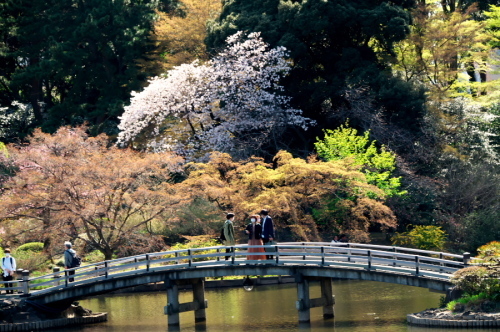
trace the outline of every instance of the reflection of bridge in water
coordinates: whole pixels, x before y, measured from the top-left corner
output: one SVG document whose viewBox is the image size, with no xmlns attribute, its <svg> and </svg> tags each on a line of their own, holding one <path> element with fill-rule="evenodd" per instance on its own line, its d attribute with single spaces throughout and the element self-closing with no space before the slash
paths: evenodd
<svg viewBox="0 0 500 332">
<path fill-rule="evenodd" d="M 460 255 L 398 247 L 357 244 L 307 243 L 281 243 L 267 248 L 273 248 L 273 260 L 251 260 L 251 257 L 261 253 L 249 253 L 247 245 L 207 247 L 145 254 L 92 264 L 72 269 L 76 273 L 70 276 L 67 270 L 38 277 L 30 278 L 28 271 L 23 271 L 23 279 L 15 289 L 19 291 L 22 297 L 29 297 L 30 302 L 40 307 L 70 303 L 74 300 L 111 292 L 119 289 L 152 283 L 164 282 L 167 295 L 167 304 L 164 309 L 170 326 L 179 324 L 179 312 L 195 311 L 195 321 L 202 321 L 206 319 L 205 310 L 207 304 L 204 293 L 204 282 L 207 277 L 276 275 L 285 276 L 294 276 L 297 283 L 299 322 L 310 321 L 310 308 L 323 307 L 324 317 L 334 317 L 334 301 L 331 279 L 335 278 L 377 281 L 427 288 L 439 291 L 446 291 L 451 285 L 449 280 L 453 272 L 466 266 L 471 258 L 469 254 Z M 179 285 L 192 285 L 193 293 L 193 302 L 179 304 Z M 309 298 L 309 285 L 310 281 L 319 281 L 321 286 L 321 297 L 314 299 Z M 226 253 L 226 248 L 232 248 L 232 253 Z M 230 255 L 229 259 L 225 261 L 225 255 Z M 74 278 L 74 282 L 69 282 L 70 278 Z"/>
</svg>

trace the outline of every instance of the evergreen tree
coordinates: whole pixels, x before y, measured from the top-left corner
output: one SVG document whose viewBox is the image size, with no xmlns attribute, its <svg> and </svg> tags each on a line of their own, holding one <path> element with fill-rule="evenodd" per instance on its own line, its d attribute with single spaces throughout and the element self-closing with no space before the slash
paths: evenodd
<svg viewBox="0 0 500 332">
<path fill-rule="evenodd" d="M 5 106 L 9 106 L 14 100 L 32 105 L 37 125 L 42 124 L 44 129 L 54 130 L 63 124 L 76 124 L 86 121 L 96 126 L 97 131 L 113 131 L 117 117 L 122 111 L 122 103 L 129 99 L 130 91 L 137 89 L 144 78 L 138 70 L 137 62 L 146 52 L 149 46 L 148 39 L 157 10 L 172 10 L 176 0 L 115 1 L 109 0 L 29 0 L 1 0 L 0 5 L 0 90 L 3 96 L 0 100 Z"/>
</svg>

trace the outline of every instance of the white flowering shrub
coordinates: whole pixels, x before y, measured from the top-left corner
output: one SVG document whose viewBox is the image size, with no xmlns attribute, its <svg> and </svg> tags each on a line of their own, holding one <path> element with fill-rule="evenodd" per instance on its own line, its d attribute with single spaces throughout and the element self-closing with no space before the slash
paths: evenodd
<svg viewBox="0 0 500 332">
<path fill-rule="evenodd" d="M 35 118 L 33 109 L 30 104 L 23 104 L 14 100 L 11 107 L 0 107 L 0 140 L 9 140 L 10 138 L 19 137 L 19 132 L 23 129 L 27 128 L 31 124 L 32 124 Z"/>
<path fill-rule="evenodd" d="M 302 111 L 289 107 L 290 97 L 283 95 L 283 88 L 280 84 L 280 79 L 290 71 L 290 63 L 286 61 L 287 51 L 282 47 L 270 48 L 261 38 L 259 33 L 250 33 L 246 39 L 241 31 L 227 38 L 227 47 L 215 57 L 204 65 L 196 61 L 176 67 L 167 73 L 167 77 L 155 77 L 143 91 L 134 93 L 129 106 L 125 107 L 125 113 L 120 117 L 118 144 L 128 145 L 155 150 L 170 149 L 190 157 L 202 157 L 207 153 L 214 150 L 230 153 L 235 157 L 245 158 L 252 154 L 275 135 L 279 135 L 287 126 L 299 126 L 305 129 L 313 123 L 302 115 Z"/>
<path fill-rule="evenodd" d="M 439 104 L 439 116 L 428 120 L 433 122 L 434 126 L 441 137 L 442 142 L 447 145 L 444 147 L 445 155 L 452 155 L 457 156 L 461 159 L 482 160 L 497 164 L 500 160 L 497 150 L 495 139 L 498 135 L 493 124 L 498 117 L 487 109 L 479 104 L 464 98 L 455 98 L 455 99 Z"/>
</svg>

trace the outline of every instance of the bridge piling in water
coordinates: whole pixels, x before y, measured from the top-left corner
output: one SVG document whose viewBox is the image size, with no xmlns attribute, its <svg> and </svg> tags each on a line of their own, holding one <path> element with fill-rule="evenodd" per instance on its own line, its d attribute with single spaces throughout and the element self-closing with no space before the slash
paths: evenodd
<svg viewBox="0 0 500 332">
<path fill-rule="evenodd" d="M 330 278 L 321 278 L 320 282 L 321 286 L 321 292 L 322 298 L 324 302 L 323 307 L 323 316 L 325 319 L 334 318 L 334 309 L 335 299 L 333 294 L 332 283 L 332 279 Z"/>
<path fill-rule="evenodd" d="M 195 317 L 195 322 L 201 322 L 206 320 L 206 313 L 205 309 L 209 306 L 205 298 L 204 283 L 204 278 L 182 279 L 174 280 L 167 278 L 165 281 L 165 285 L 167 296 L 167 304 L 164 308 L 164 312 L 168 317 L 168 326 L 180 325 L 180 312 L 194 311 Z M 179 285 L 191 285 L 193 293 L 193 302 L 179 304 Z"/>
<path fill-rule="evenodd" d="M 300 274 L 295 276 L 297 285 L 297 293 L 298 299 L 296 303 L 296 307 L 298 311 L 299 323 L 305 323 L 310 322 L 310 309 L 316 307 L 323 307 L 323 318 L 328 319 L 334 317 L 334 306 L 335 302 L 332 287 L 332 279 L 327 277 L 306 277 Z M 320 280 L 321 292 L 321 298 L 310 299 L 309 290 L 309 285 L 310 281 L 317 281 Z"/>
</svg>

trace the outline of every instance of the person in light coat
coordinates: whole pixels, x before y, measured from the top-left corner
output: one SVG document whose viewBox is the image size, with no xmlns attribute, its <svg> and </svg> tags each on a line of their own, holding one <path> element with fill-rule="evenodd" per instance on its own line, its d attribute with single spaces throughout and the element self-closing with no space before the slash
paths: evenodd
<svg viewBox="0 0 500 332">
<path fill-rule="evenodd" d="M 233 213 L 228 213 L 226 216 L 226 220 L 224 224 L 223 229 L 225 239 L 223 242 L 225 246 L 234 246 L 235 244 L 234 228 L 233 223 L 235 216 Z M 231 253 L 231 248 L 227 248 L 225 253 Z M 225 255 L 225 260 L 228 260 L 231 256 L 227 255 L 226 257 Z"/>
<path fill-rule="evenodd" d="M 10 249 L 5 249 L 4 254 L 5 252 L 5 257 L 2 258 L 2 267 L 3 273 L 2 275 L 4 283 L 6 281 L 12 281 L 16 270 L 16 262 L 15 258 L 11 256 L 11 252 Z M 6 290 L 6 294 L 12 294 L 15 292 L 10 288 L 12 288 L 12 284 L 10 283 L 6 283 L 5 286 Z"/>
</svg>

